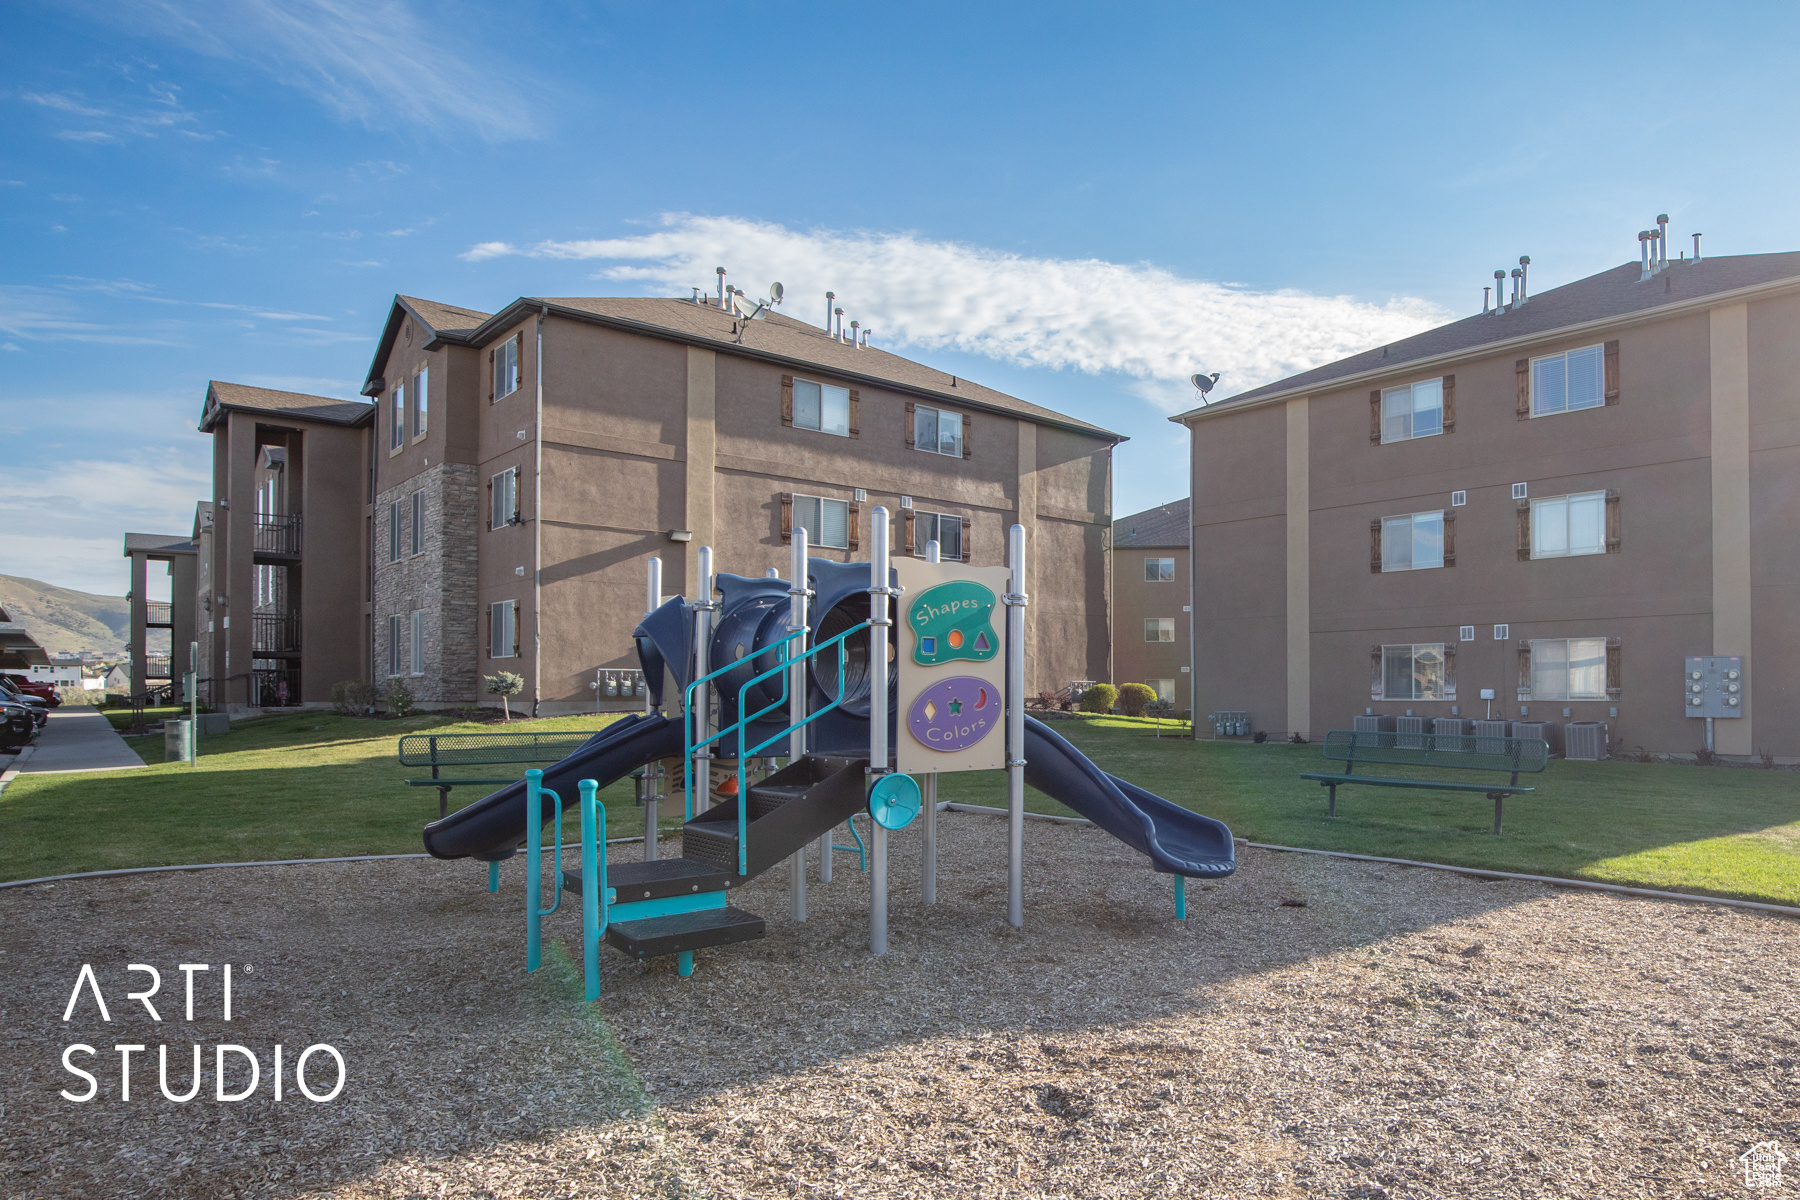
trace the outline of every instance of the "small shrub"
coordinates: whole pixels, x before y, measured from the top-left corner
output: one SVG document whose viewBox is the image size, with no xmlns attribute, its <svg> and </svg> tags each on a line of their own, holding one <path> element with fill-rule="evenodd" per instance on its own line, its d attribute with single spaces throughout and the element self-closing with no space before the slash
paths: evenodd
<svg viewBox="0 0 1800 1200">
<path fill-rule="evenodd" d="M 1057 706 L 1058 698 L 1057 693 L 1050 691 L 1043 691 L 1038 694 L 1035 701 L 1036 706 L 1043 709 L 1051 709 Z"/>
<path fill-rule="evenodd" d="M 1296 731 L 1290 735 L 1289 742 L 1298 745 L 1304 745 L 1308 743 L 1308 739 L 1302 734 Z"/>
<path fill-rule="evenodd" d="M 1110 713 L 1118 697 L 1118 690 L 1111 685 L 1103 683 L 1097 683 L 1082 694 L 1079 707 L 1082 712 L 1101 714 Z"/>
<path fill-rule="evenodd" d="M 374 685 L 360 680 L 349 680 L 334 684 L 331 690 L 331 699 L 335 713 L 347 716 L 367 716 L 373 711 L 380 698 L 380 693 Z"/>
<path fill-rule="evenodd" d="M 1118 690 L 1117 701 L 1120 711 L 1127 716 L 1138 717 L 1144 714 L 1147 705 L 1157 701 L 1157 694 L 1153 689 L 1141 683 L 1132 682 L 1122 685 Z"/>
<path fill-rule="evenodd" d="M 1060 699 L 1058 703 L 1058 707 L 1060 711 L 1067 712 L 1071 711 L 1073 706 L 1071 700 L 1065 697 Z"/>
<path fill-rule="evenodd" d="M 1252 734 L 1252 739 L 1255 744 L 1262 744 L 1266 742 L 1268 735 L 1266 731 L 1259 731 Z"/>
<path fill-rule="evenodd" d="M 1144 707 L 1144 715 L 1159 719 L 1167 719 L 1175 717 L 1175 710 L 1172 702 L 1159 699 L 1147 703 Z"/>
<path fill-rule="evenodd" d="M 411 688 L 403 679 L 396 677 L 389 680 L 385 698 L 387 708 L 390 714 L 396 717 L 408 717 L 416 711 L 414 694 Z"/>
<path fill-rule="evenodd" d="M 504 716 L 510 722 L 510 711 L 508 697 L 522 693 L 524 680 L 520 674 L 502 671 L 492 676 L 485 677 L 485 691 L 489 694 L 501 696 Z"/>
<path fill-rule="evenodd" d="M 1695 751 L 1695 760 L 1697 766 L 1711 766 L 1718 765 L 1719 760 L 1715 751 L 1702 745 Z"/>
<path fill-rule="evenodd" d="M 1776 764 L 1773 752 L 1765 750 L 1757 752 L 1761 765 L 1764 769 L 1775 769 Z"/>
</svg>

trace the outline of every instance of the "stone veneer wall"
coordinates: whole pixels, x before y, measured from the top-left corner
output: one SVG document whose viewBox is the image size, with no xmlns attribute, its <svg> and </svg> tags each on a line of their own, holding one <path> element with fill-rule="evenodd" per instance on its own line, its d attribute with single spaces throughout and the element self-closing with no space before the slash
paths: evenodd
<svg viewBox="0 0 1800 1200">
<path fill-rule="evenodd" d="M 478 518 L 480 514 L 480 491 L 474 465 L 445 462 L 379 494 L 375 509 L 376 566 L 374 596 L 375 684 L 385 687 L 388 676 L 390 616 L 408 617 L 415 608 L 425 610 L 423 675 L 408 675 L 409 647 L 402 642 L 402 676 L 413 690 L 417 702 L 428 705 L 464 705 L 478 702 L 478 626 L 475 590 Z M 422 553 L 411 556 L 411 494 L 422 489 L 425 493 Z M 388 562 L 389 504 L 402 502 L 402 556 L 398 562 Z M 410 622 L 403 622 L 402 637 L 410 638 Z"/>
</svg>

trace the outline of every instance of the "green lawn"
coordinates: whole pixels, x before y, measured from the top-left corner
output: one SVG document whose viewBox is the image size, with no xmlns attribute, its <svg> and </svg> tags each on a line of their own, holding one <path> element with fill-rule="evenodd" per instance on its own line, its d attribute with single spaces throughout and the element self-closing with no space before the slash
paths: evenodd
<svg viewBox="0 0 1800 1200">
<path fill-rule="evenodd" d="M 1800 904 L 1800 773 L 1651 764 L 1554 762 L 1536 779 L 1537 793 L 1507 800 L 1504 836 L 1491 834 L 1491 804 L 1479 795 L 1371 788 L 1342 788 L 1336 820 L 1326 818 L 1324 790 L 1297 777 L 1322 765 L 1318 746 L 1197 742 L 1154 737 L 1149 722 L 1104 718 L 1055 726 L 1107 770 L 1229 824 L 1236 835 L 1255 841 Z M 400 784 L 409 773 L 394 763 L 397 736 L 420 729 L 493 730 L 436 716 L 379 722 L 307 712 L 243 722 L 229 733 L 203 738 L 199 767 L 158 763 L 145 770 L 102 775 L 21 776 L 0 795 L 0 880 L 119 867 L 419 851 L 419 829 L 437 814 L 436 792 Z M 1003 807 L 1004 776 L 982 773 L 944 777 L 941 798 Z M 612 836 L 641 833 L 641 816 L 626 780 L 605 792 Z M 516 725 L 543 731 L 597 730 L 604 719 L 588 715 Z M 1027 792 L 1032 811 L 1067 812 L 1044 795 Z M 133 742 L 146 758 L 161 758 L 159 736 Z"/>
</svg>

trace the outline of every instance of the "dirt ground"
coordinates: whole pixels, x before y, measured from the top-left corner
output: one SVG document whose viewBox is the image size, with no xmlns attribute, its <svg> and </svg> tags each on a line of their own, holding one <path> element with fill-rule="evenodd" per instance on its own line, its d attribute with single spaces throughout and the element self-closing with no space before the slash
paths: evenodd
<svg viewBox="0 0 1800 1200">
<path fill-rule="evenodd" d="M 1247 850 L 1237 877 L 1189 891 L 1189 921 L 1174 921 L 1169 885 L 1132 852 L 1092 828 L 1030 825 L 1026 930 L 1004 925 L 1004 823 L 985 816 L 944 814 L 938 906 L 917 903 L 917 830 L 894 836 L 891 954 L 866 955 L 867 879 L 841 854 L 835 884 L 811 886 L 809 923 L 788 922 L 783 871 L 748 886 L 735 902 L 769 918 L 767 940 L 703 953 L 691 979 L 605 951 L 603 1020 L 583 1006 L 568 959 L 553 950 L 538 976 L 524 974 L 521 870 L 510 862 L 493 897 L 476 865 L 413 861 L 220 871 L 75 882 L 0 892 L 0 1194 L 7 1197 L 1322 1196 L 1736 1196 L 1800 1192 L 1800 922 L 1709 906 L 1636 900 L 1434 872 Z M 295 1091 L 293 1060 L 314 1042 L 334 1045 L 348 1066 L 342 1094 L 317 1104 Z M 238 1104 L 214 1099 L 213 1046 L 242 1044 L 261 1058 L 262 1088 Z M 1793 1159 L 1786 1190 L 1746 1193 L 1736 1155 L 1772 1139 Z M 187 1091 L 194 1043 L 206 1047 L 204 1087 L 185 1104 L 159 1093 L 158 1046 L 168 1045 L 170 1089 Z M 68 1023 L 61 1020 L 83 963 L 92 963 L 113 1019 L 103 1022 L 85 989 Z M 160 968 L 159 1023 L 124 993 L 147 986 L 133 962 Z M 97 1049 L 71 1061 L 99 1077 L 94 1101 L 64 1100 L 88 1086 L 61 1066 L 70 1043 Z M 571 903 L 546 928 L 578 955 L 578 917 Z M 182 963 L 212 964 L 196 981 L 194 1021 L 185 1020 Z M 134 1044 L 130 1101 L 119 1098 L 119 1044 Z M 307 1067 L 315 1093 L 336 1080 L 322 1052 Z M 224 962 L 234 963 L 232 1020 L 219 1011 Z M 284 1098 L 271 1095 L 274 1044 L 284 1046 Z"/>
</svg>

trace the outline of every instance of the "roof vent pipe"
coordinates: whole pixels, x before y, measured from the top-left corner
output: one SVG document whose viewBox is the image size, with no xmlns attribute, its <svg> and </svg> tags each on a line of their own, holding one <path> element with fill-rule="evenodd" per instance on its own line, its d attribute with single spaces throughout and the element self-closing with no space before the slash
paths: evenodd
<svg viewBox="0 0 1800 1200">
<path fill-rule="evenodd" d="M 1702 236 L 1701 232 L 1692 234 L 1694 246 L 1693 262 L 1697 264 L 1701 261 L 1700 240 Z"/>
<path fill-rule="evenodd" d="M 1668 264 L 1667 253 L 1669 217 L 1667 213 L 1658 215 L 1656 219 L 1658 227 L 1658 242 L 1660 261 L 1660 266 L 1665 268 Z"/>
<path fill-rule="evenodd" d="M 1505 276 L 1505 270 L 1495 270 L 1494 275 L 1495 283 L 1493 287 L 1494 297 L 1494 313 L 1498 315 L 1504 311 L 1503 297 Z"/>
<path fill-rule="evenodd" d="M 843 316 L 845 311 L 842 307 L 838 307 L 833 310 L 836 320 L 836 326 L 833 335 L 837 340 L 842 340 L 843 330 Z"/>
<path fill-rule="evenodd" d="M 1527 254 L 1518 258 L 1521 270 L 1519 294 L 1519 303 L 1523 305 L 1528 299 L 1528 272 L 1531 259 Z"/>
<path fill-rule="evenodd" d="M 1650 261 L 1649 257 L 1651 233 L 1647 231 L 1639 231 L 1638 238 L 1640 245 L 1641 268 L 1639 280 L 1644 281 L 1651 277 Z"/>
<path fill-rule="evenodd" d="M 1521 284 L 1523 273 L 1522 269 L 1515 267 L 1510 272 L 1512 283 L 1511 307 L 1515 309 L 1522 304 L 1521 292 Z"/>
<path fill-rule="evenodd" d="M 830 334 L 832 326 L 833 301 L 835 300 L 835 293 L 832 291 L 826 291 L 825 296 L 827 303 L 827 312 L 824 327 L 825 331 Z"/>
<path fill-rule="evenodd" d="M 1492 291 L 1492 287 L 1484 286 L 1483 291 L 1483 315 L 1487 314 L 1490 310 L 1490 298 Z"/>
<path fill-rule="evenodd" d="M 860 323 L 854 319 L 851 323 L 851 344 L 855 347 L 860 348 L 859 335 Z"/>
<path fill-rule="evenodd" d="M 870 337 L 872 336 L 872 331 L 865 327 L 862 332 L 862 346 L 866 349 L 868 346 Z"/>
<path fill-rule="evenodd" d="M 715 269 L 718 277 L 718 307 L 723 310 L 726 306 L 725 277 L 727 273 L 726 268 L 720 266 Z"/>
</svg>

